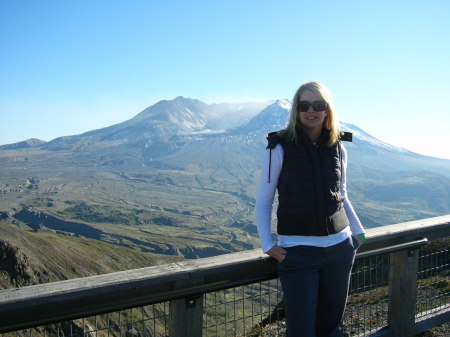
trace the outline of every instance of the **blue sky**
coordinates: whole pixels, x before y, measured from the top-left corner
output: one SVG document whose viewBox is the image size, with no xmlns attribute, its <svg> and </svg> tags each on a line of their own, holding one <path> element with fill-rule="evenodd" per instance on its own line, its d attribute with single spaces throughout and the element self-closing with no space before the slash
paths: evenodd
<svg viewBox="0 0 450 337">
<path fill-rule="evenodd" d="M 375 1 L 270 1 L 260 0 L 196 1 L 114 1 L 0 0 L 0 117 L 1 123 L 0 144 L 12 143 L 33 137 L 48 140 L 61 136 L 77 134 L 124 121 L 162 99 L 172 99 L 179 95 L 199 99 L 209 103 L 291 98 L 299 85 L 307 80 L 320 80 L 333 90 L 339 120 L 356 125 L 383 141 L 431 156 L 450 158 L 450 1 L 443 0 Z"/>
</svg>

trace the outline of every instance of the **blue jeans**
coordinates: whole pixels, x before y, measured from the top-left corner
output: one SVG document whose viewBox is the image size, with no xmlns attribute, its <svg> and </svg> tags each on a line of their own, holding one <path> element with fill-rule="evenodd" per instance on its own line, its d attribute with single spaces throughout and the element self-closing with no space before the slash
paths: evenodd
<svg viewBox="0 0 450 337">
<path fill-rule="evenodd" d="M 356 240 L 350 238 L 340 243 L 329 247 L 298 246 L 286 248 L 287 254 L 285 260 L 278 264 L 278 274 L 283 288 L 288 337 L 340 337 L 343 333 L 342 322 L 346 304 L 351 272 L 358 244 Z"/>
</svg>

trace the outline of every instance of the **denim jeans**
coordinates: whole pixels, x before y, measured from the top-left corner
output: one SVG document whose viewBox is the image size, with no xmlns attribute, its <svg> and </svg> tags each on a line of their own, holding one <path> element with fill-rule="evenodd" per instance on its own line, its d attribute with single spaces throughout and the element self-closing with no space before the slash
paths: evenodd
<svg viewBox="0 0 450 337">
<path fill-rule="evenodd" d="M 285 260 L 278 264 L 278 273 L 284 293 L 284 301 L 287 324 L 287 337 L 339 337 L 343 334 L 342 322 L 346 304 L 350 280 L 351 269 L 353 264 L 358 244 L 356 240 L 350 238 L 340 243 L 329 247 L 298 246 L 286 248 L 287 252 Z"/>
</svg>

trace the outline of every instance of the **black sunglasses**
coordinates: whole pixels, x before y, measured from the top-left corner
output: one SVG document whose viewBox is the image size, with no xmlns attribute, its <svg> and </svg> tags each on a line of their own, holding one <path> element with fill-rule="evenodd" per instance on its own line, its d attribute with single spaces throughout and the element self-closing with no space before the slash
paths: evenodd
<svg viewBox="0 0 450 337">
<path fill-rule="evenodd" d="M 312 105 L 313 110 L 317 112 L 323 111 L 326 110 L 327 106 L 327 104 L 326 102 L 321 100 L 319 100 L 311 102 L 307 101 L 298 101 L 297 106 L 298 111 L 301 112 L 307 112 Z"/>
</svg>

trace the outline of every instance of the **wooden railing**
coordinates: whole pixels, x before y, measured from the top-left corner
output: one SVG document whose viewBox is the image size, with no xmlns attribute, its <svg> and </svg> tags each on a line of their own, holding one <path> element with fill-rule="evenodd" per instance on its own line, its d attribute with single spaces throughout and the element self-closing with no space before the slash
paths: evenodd
<svg viewBox="0 0 450 337">
<path fill-rule="evenodd" d="M 0 334 L 48 324 L 161 302 L 170 301 L 170 321 L 169 326 L 170 336 L 202 336 L 203 297 L 206 293 L 264 281 L 276 278 L 276 263 L 257 249 L 207 258 L 83 278 L 0 291 Z M 450 304 L 436 315 L 416 323 L 417 272 L 418 248 L 430 240 L 448 237 L 450 233 L 450 215 L 369 229 L 366 244 L 360 248 L 357 258 L 390 253 L 389 286 L 389 304 L 388 325 L 370 336 L 412 336 L 441 322 L 450 320 Z"/>
</svg>

